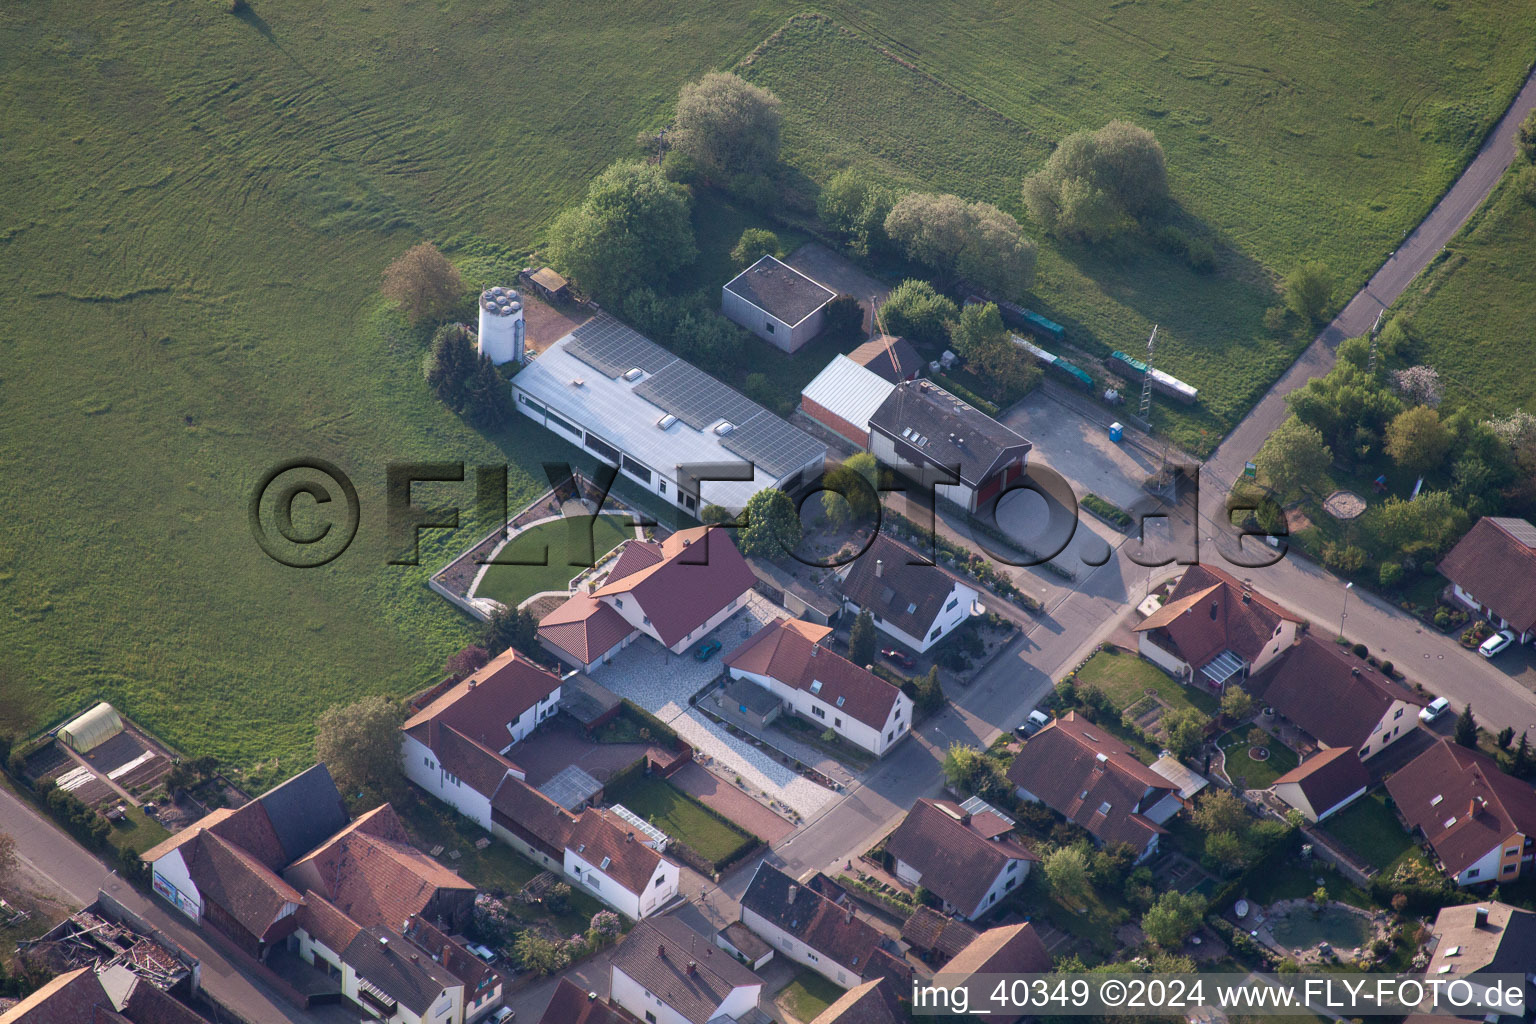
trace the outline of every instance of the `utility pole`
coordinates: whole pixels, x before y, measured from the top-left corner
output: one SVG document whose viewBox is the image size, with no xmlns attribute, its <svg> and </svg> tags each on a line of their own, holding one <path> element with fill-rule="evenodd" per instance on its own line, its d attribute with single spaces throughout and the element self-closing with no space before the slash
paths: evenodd
<svg viewBox="0 0 1536 1024">
<path fill-rule="evenodd" d="M 1378 314 L 1369 335 L 1370 344 L 1368 364 L 1368 373 L 1374 378 L 1377 363 L 1378 347 L 1377 341 L 1385 311 L 1384 307 Z"/>
<path fill-rule="evenodd" d="M 1143 421 L 1149 422 L 1154 348 L 1159 326 L 1155 325 L 1147 346 L 1146 370 L 1144 377 L 1140 408 L 1140 416 Z"/>
</svg>

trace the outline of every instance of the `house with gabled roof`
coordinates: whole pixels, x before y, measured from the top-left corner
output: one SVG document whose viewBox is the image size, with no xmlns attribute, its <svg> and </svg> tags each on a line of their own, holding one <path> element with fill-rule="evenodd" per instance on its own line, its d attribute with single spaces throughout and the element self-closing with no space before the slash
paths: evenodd
<svg viewBox="0 0 1536 1024">
<path fill-rule="evenodd" d="M 445 690 L 402 724 L 402 764 L 407 778 L 488 830 L 491 825 L 490 795 L 508 772 L 523 778 L 523 772 L 505 756 L 513 746 L 558 711 L 561 692 L 561 677 L 510 648 L 470 676 Z"/>
<path fill-rule="evenodd" d="M 1445 907 L 1440 910 L 1433 925 L 1430 941 L 1431 955 L 1424 972 L 1426 977 L 1469 980 L 1486 975 L 1504 974 L 1523 975 L 1527 981 L 1526 1006 L 1530 1005 L 1536 986 L 1536 912 L 1497 901 Z"/>
<path fill-rule="evenodd" d="M 1320 822 L 1340 811 L 1367 792 L 1371 783 L 1370 774 L 1350 747 L 1336 747 L 1323 750 L 1307 758 L 1294 768 L 1278 777 L 1270 786 L 1275 795 L 1312 822 Z"/>
<path fill-rule="evenodd" d="M 1445 874 L 1460 886 L 1507 882 L 1530 875 L 1536 862 L 1536 793 L 1530 784 L 1504 774 L 1490 757 L 1442 739 L 1386 779 L 1386 787 L 1402 819 L 1431 847 Z"/>
<path fill-rule="evenodd" d="M 910 1019 L 900 1003 L 895 986 L 889 978 L 881 977 L 851 988 L 819 1014 L 810 1024 L 906 1024 Z"/>
<path fill-rule="evenodd" d="M 564 662 L 586 671 L 643 634 L 679 655 L 744 605 L 757 579 L 731 539 L 729 530 L 716 526 L 703 526 L 676 532 L 660 542 L 626 540 L 606 578 L 588 594 L 576 594 L 540 622 L 538 635 L 542 646 Z"/>
<path fill-rule="evenodd" d="M 869 610 L 876 628 L 916 651 L 923 654 L 980 609 L 978 590 L 920 553 L 878 532 L 866 550 L 839 571 L 844 608 L 851 613 Z"/>
<path fill-rule="evenodd" d="M 677 864 L 662 854 L 630 825 L 606 809 L 588 808 L 576 816 L 564 849 L 563 871 L 585 890 L 633 920 L 645 919 L 668 905 L 678 894 L 680 870 Z"/>
<path fill-rule="evenodd" d="M 1037 856 L 1012 836 L 1014 821 L 983 802 L 974 799 L 961 806 L 950 801 L 920 798 L 886 841 L 885 849 L 893 860 L 896 877 L 909 886 L 924 888 L 941 899 L 944 909 L 966 920 L 974 920 L 996 907 L 999 901 L 1023 882 Z"/>
<path fill-rule="evenodd" d="M 560 978 L 550 1002 L 539 1020 L 539 1024 L 639 1024 L 638 1019 L 626 1011 L 598 997 L 596 992 L 582 989 L 567 978 Z"/>
<path fill-rule="evenodd" d="M 1379 669 L 1344 646 L 1307 633 L 1244 682 L 1244 689 L 1304 734 L 1301 741 L 1302 749 L 1314 745 L 1320 748 L 1350 747 L 1363 762 L 1414 731 L 1418 722 L 1417 713 L 1428 701 L 1400 681 L 1386 677 Z"/>
<path fill-rule="evenodd" d="M 1489 618 L 1500 628 L 1512 630 L 1523 644 L 1536 640 L 1536 526 L 1524 519 L 1505 517 L 1482 517 L 1437 565 L 1439 572 L 1451 581 L 1450 591 L 1456 600 L 1470 609 Z"/>
<path fill-rule="evenodd" d="M 1161 826 L 1182 807 L 1177 786 L 1140 762 L 1129 747 L 1072 711 L 1052 721 L 1024 743 L 1007 772 L 1019 798 L 1039 802 L 1088 831 L 1099 846 L 1127 843 L 1136 851 L 1138 863 L 1158 850 L 1159 837 L 1168 831 Z"/>
<path fill-rule="evenodd" d="M 784 707 L 877 756 L 882 756 L 910 731 L 914 702 L 893 684 L 823 646 L 832 627 L 783 618 L 760 630 L 727 655 L 723 661 L 732 679 L 746 679 L 770 692 Z"/>
<path fill-rule="evenodd" d="M 80 967 L 56 976 L 8 1009 L 0 1010 L 0 1024 L 161 1024 L 204 1024 L 203 1017 L 122 964 L 102 968 Z"/>
<path fill-rule="evenodd" d="M 958 987 L 969 984 L 973 977 L 980 976 L 984 982 L 987 976 L 1050 973 L 1054 968 L 1048 950 L 1031 924 L 1025 923 L 994 928 L 983 932 L 941 969 L 935 979 L 936 983 Z M 1019 1012 L 981 1013 L 975 1018 L 985 1024 L 1012 1024 L 1025 1016 Z"/>
<path fill-rule="evenodd" d="M 1197 684 L 1211 693 L 1222 694 L 1229 682 L 1238 682 L 1261 670 L 1294 643 L 1305 622 L 1225 572 L 1212 566 L 1196 564 L 1187 569 L 1164 604 L 1136 626 L 1139 653 L 1183 682 Z"/>
<path fill-rule="evenodd" d="M 666 916 L 638 923 L 613 951 L 610 967 L 610 1002 L 650 1024 L 717 1024 L 748 1020 L 759 1007 L 763 982 L 756 974 L 715 945 L 711 938 L 695 931 L 677 916 Z"/>
<path fill-rule="evenodd" d="M 741 900 L 741 922 L 785 957 L 811 969 L 846 989 L 882 975 L 890 969 L 892 956 L 900 960 L 899 949 L 877 929 L 857 914 L 852 899 L 837 884 L 821 875 L 804 885 L 765 861 L 758 868 Z"/>
</svg>

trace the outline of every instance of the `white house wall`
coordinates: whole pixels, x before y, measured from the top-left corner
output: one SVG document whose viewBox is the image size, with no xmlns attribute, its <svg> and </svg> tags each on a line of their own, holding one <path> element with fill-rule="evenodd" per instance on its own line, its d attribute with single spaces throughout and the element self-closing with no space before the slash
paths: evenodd
<svg viewBox="0 0 1536 1024">
<path fill-rule="evenodd" d="M 1192 672 L 1191 666 L 1164 649 L 1153 641 L 1147 632 L 1139 634 L 1138 645 L 1139 654 L 1176 678 L 1186 682 L 1190 679 Z"/>
<path fill-rule="evenodd" d="M 445 772 L 431 749 L 407 734 L 402 745 L 402 758 L 406 777 L 439 800 L 448 804 L 487 830 L 491 829 L 491 802 L 489 796 L 478 792 L 467 783 Z"/>
<path fill-rule="evenodd" d="M 899 691 L 891 712 L 882 728 L 878 729 L 854 717 L 832 703 L 827 702 L 805 690 L 790 685 L 774 677 L 733 668 L 728 671 L 733 679 L 746 679 L 768 690 L 803 718 L 812 723 L 832 730 L 850 742 L 878 756 L 882 756 L 910 730 L 912 701 Z M 819 716 L 814 709 L 820 709 Z"/>
<path fill-rule="evenodd" d="M 1403 700 L 1395 700 L 1373 730 L 1369 738 L 1359 749 L 1362 760 L 1373 756 L 1412 732 L 1416 726 L 1418 707 Z"/>
<path fill-rule="evenodd" d="M 190 877 L 189 871 L 179 848 L 171 851 L 154 862 L 152 868 L 152 886 L 160 896 L 194 921 L 201 921 L 201 898 L 200 893 Z"/>
<path fill-rule="evenodd" d="M 862 979 L 853 975 L 845 968 L 829 957 L 823 956 L 795 937 L 784 931 L 749 908 L 742 907 L 742 920 L 748 928 L 789 959 L 813 970 L 845 989 L 861 983 Z"/>
</svg>

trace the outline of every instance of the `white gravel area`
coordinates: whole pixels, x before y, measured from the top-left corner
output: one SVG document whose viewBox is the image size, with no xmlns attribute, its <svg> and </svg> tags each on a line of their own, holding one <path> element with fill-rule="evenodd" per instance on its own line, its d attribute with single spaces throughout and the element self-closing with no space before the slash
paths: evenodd
<svg viewBox="0 0 1536 1024">
<path fill-rule="evenodd" d="M 753 592 L 747 605 L 709 634 L 722 644 L 722 650 L 706 662 L 697 662 L 690 651 L 676 656 L 646 636 L 639 639 L 608 664 L 590 673 L 597 682 L 650 711 L 711 760 L 713 769 L 722 776 L 740 775 L 750 786 L 773 796 L 803 816 L 811 815 L 833 797 L 831 790 L 802 777 L 743 738 L 730 736 L 724 729 L 690 707 L 687 699 L 721 673 L 721 658 L 768 623 L 787 616 L 787 611 Z"/>
</svg>

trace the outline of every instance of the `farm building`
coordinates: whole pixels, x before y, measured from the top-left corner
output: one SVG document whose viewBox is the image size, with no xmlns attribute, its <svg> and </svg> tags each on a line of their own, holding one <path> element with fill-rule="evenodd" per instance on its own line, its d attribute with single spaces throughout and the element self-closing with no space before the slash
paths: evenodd
<svg viewBox="0 0 1536 1024">
<path fill-rule="evenodd" d="M 937 495 L 974 512 L 1024 475 L 1030 442 L 1006 426 L 926 379 L 897 384 L 868 420 L 870 450 L 883 463 L 897 469 L 937 469 L 957 473 L 958 483 L 936 485 Z"/>
<path fill-rule="evenodd" d="M 824 308 L 837 294 L 769 254 L 765 255 L 722 287 L 722 311 L 727 317 L 781 350 L 792 353 L 816 336 L 822 329 Z"/>
<path fill-rule="evenodd" d="M 840 436 L 865 449 L 870 447 L 869 420 L 897 386 L 846 355 L 838 355 L 802 390 L 800 408 L 803 413 Z"/>
<path fill-rule="evenodd" d="M 705 503 L 739 511 L 754 493 L 769 486 L 790 490 L 819 475 L 827 448 L 802 431 L 606 314 L 599 314 L 550 346 L 513 378 L 512 389 L 518 411 L 624 473 L 632 481 L 695 515 Z M 721 466 L 729 466 L 741 479 L 708 479 L 723 474 Z"/>
<path fill-rule="evenodd" d="M 568 283 L 566 279 L 549 267 L 544 267 L 529 274 L 528 278 L 535 291 L 547 301 L 557 302 L 571 298 Z"/>
<path fill-rule="evenodd" d="M 65 724 L 58 732 L 58 739 L 79 753 L 86 753 L 122 732 L 124 725 L 118 713 L 110 704 L 102 702 L 83 714 Z"/>
</svg>

